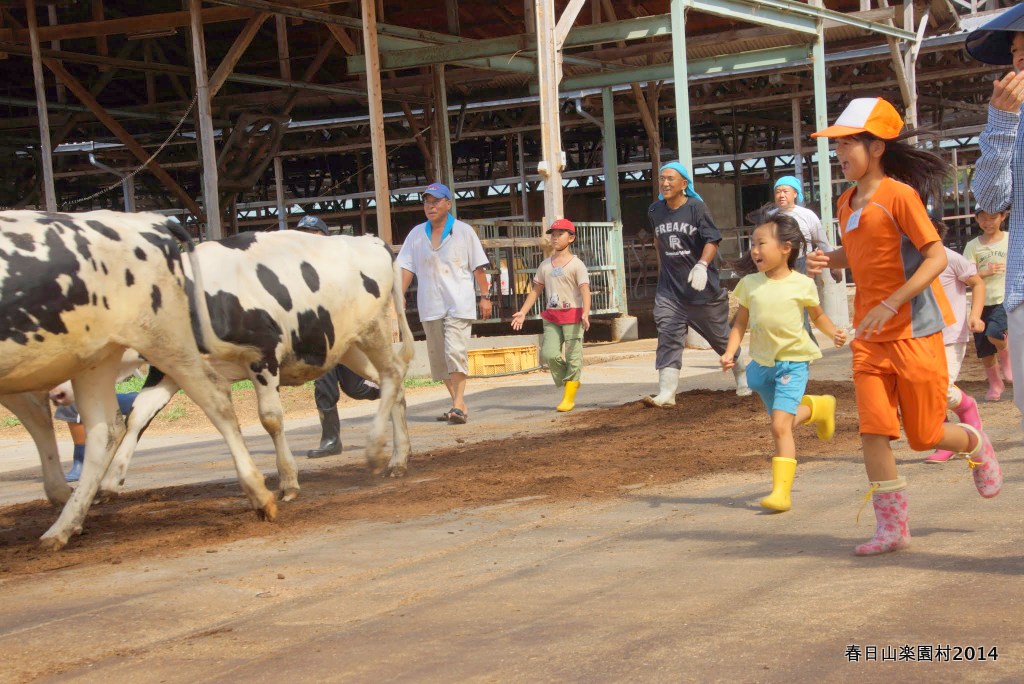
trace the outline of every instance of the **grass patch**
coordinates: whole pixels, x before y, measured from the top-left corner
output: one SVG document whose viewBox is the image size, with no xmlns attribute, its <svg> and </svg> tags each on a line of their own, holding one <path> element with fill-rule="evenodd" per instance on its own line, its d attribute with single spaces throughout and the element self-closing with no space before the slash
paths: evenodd
<svg viewBox="0 0 1024 684">
<path fill-rule="evenodd" d="M 181 419 L 187 415 L 187 411 L 185 407 L 180 405 L 176 405 L 161 414 L 164 419 L 169 422 Z"/>
<path fill-rule="evenodd" d="M 8 416 L 3 419 L 2 423 L 3 427 L 17 427 L 22 425 L 21 421 L 17 417 L 13 416 Z"/>
<path fill-rule="evenodd" d="M 441 381 L 433 381 L 430 377 L 420 376 L 418 377 L 407 377 L 404 381 L 403 386 L 406 388 L 429 387 L 438 386 L 444 383 Z"/>
</svg>

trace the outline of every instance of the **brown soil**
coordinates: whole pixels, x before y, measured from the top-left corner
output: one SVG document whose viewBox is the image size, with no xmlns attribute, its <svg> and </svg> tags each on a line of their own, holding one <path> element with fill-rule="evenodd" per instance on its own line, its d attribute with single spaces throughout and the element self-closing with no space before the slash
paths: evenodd
<svg viewBox="0 0 1024 684">
<path fill-rule="evenodd" d="M 133 492 L 91 509 L 83 537 L 73 539 L 63 553 L 41 552 L 36 539 L 55 521 L 56 511 L 41 500 L 0 509 L 0 572 L 6 578 L 67 567 L 117 563 L 126 558 L 157 557 L 252 537 L 286 537 L 323 526 L 359 520 L 391 521 L 534 496 L 563 501 L 615 497 L 624 486 L 665 483 L 725 471 L 768 470 L 772 450 L 766 417 L 759 401 L 737 398 L 734 393 L 696 390 L 680 395 L 677 406 L 668 410 L 650 409 L 637 402 L 615 408 L 580 412 L 567 430 L 553 434 L 514 434 L 514 440 L 483 441 L 411 456 L 409 476 L 398 480 L 377 478 L 355 464 L 303 473 L 300 499 L 281 506 L 277 523 L 259 523 L 235 484 L 212 483 Z M 808 393 L 832 393 L 839 399 L 836 439 L 826 444 L 818 443 L 809 427 L 798 430 L 798 449 L 804 462 L 854 454 L 860 449 L 851 383 L 811 382 Z"/>
<path fill-rule="evenodd" d="M 184 393 L 178 392 L 147 428 L 146 434 L 175 434 L 214 431 L 213 427 L 204 414 Z M 286 418 L 297 418 L 316 415 L 313 397 L 313 387 L 311 383 L 295 387 L 281 387 L 280 394 Z M 259 424 L 259 420 L 254 389 L 237 389 L 231 394 L 240 425 L 245 426 Z M 14 420 L 10 412 L 0 405 L 0 439 L 21 439 L 28 436 L 23 427 Z M 57 419 L 54 423 L 59 443 L 70 439 L 66 423 Z M 351 401 L 342 394 L 342 406 Z"/>
</svg>

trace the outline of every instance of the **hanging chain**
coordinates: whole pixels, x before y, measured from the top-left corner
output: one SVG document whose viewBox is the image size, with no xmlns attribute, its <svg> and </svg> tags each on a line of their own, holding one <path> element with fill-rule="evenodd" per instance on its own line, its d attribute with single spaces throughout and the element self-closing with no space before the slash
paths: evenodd
<svg viewBox="0 0 1024 684">
<path fill-rule="evenodd" d="M 198 96 L 198 92 L 193 98 L 187 109 L 173 130 L 152 155 L 144 162 L 130 173 L 118 181 L 86 197 L 66 202 L 61 202 L 62 206 L 68 207 L 72 207 L 91 200 L 115 189 L 119 187 L 126 181 L 133 178 L 142 171 L 157 157 L 176 135 L 189 116 L 197 101 Z"/>
</svg>

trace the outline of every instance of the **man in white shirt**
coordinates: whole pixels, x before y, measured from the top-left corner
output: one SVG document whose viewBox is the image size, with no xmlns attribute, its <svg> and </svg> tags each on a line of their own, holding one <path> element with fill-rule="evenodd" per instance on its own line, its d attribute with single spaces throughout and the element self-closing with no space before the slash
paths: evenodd
<svg viewBox="0 0 1024 684">
<path fill-rule="evenodd" d="M 492 310 L 488 282 L 483 268 L 490 263 L 473 228 L 451 216 L 451 192 L 444 184 L 432 183 L 423 193 L 424 213 L 428 221 L 415 227 L 402 245 L 397 260 L 402 270 L 402 289 L 407 292 L 415 274 L 417 281 L 417 303 L 419 315 L 425 331 L 432 378 L 445 383 L 452 398 L 452 407 L 439 418 L 452 424 L 465 424 L 468 418 L 464 395 L 468 365 L 468 346 L 472 323 L 477 317 L 474 278 L 480 291 L 480 319 L 490 318 Z"/>
</svg>

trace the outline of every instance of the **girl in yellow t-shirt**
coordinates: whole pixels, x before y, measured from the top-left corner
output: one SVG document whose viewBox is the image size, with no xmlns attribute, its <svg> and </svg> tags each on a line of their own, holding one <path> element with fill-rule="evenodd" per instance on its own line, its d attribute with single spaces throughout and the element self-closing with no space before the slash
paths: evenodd
<svg viewBox="0 0 1024 684">
<path fill-rule="evenodd" d="M 989 384 L 985 399 L 989 401 L 1000 401 L 1004 386 L 1004 379 L 1008 382 L 1013 382 L 1007 346 L 1007 316 L 1003 304 L 1005 285 L 1005 274 L 1008 250 L 1008 233 L 1001 229 L 1009 212 L 991 213 L 978 210 L 976 214 L 977 222 L 982 231 L 982 235 L 968 242 L 964 250 L 964 257 L 977 266 L 978 273 L 985 282 L 985 299 L 981 318 L 985 325 L 984 331 L 974 335 L 977 356 L 983 361 Z"/>
<path fill-rule="evenodd" d="M 724 370 L 733 367 L 734 358 L 749 325 L 751 334 L 747 372 L 748 384 L 762 399 L 770 415 L 776 455 L 772 460 L 773 492 L 759 502 L 763 508 L 784 512 L 791 507 L 790 492 L 796 468 L 793 428 L 796 423 L 815 424 L 819 439 L 830 440 L 834 432 L 835 397 L 829 395 L 820 396 L 804 395 L 810 362 L 822 355 L 802 324 L 805 309 L 812 323 L 820 330 L 831 337 L 838 348 L 846 343 L 846 331 L 837 328 L 821 309 L 814 281 L 795 269 L 798 255 L 803 251 L 804 239 L 798 223 L 790 216 L 779 213 L 754 229 L 750 252 L 735 266 L 739 272 L 748 274 L 741 279 L 734 292 L 740 303 L 725 351 L 720 360 Z"/>
</svg>

